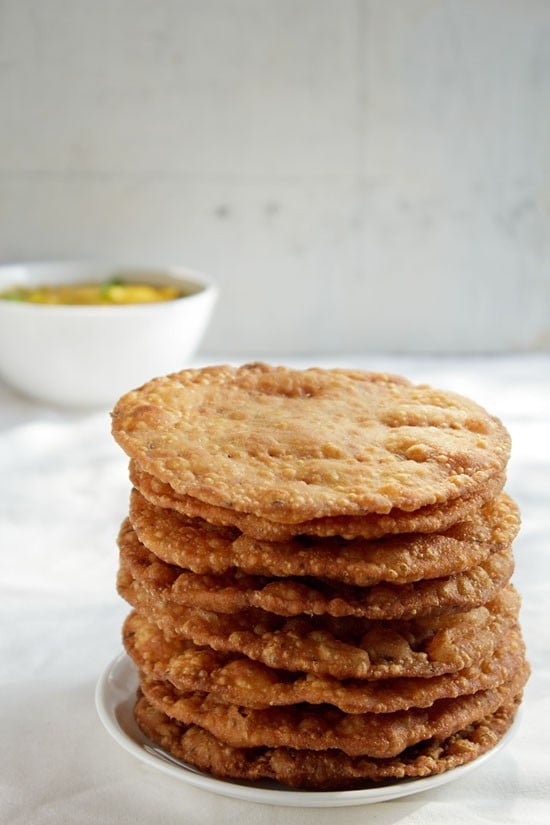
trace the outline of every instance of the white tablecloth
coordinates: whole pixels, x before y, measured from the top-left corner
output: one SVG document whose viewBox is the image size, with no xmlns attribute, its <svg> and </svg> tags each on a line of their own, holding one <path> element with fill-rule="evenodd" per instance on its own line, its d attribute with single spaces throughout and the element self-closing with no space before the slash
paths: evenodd
<svg viewBox="0 0 550 825">
<path fill-rule="evenodd" d="M 508 747 L 460 780 L 415 796 L 364 807 L 320 809 L 274 807 L 225 798 L 187 785 L 144 764 L 122 749 L 101 726 L 94 704 L 94 689 L 100 673 L 121 650 L 120 627 L 128 609 L 114 591 L 117 560 L 115 537 L 128 505 L 127 459 L 111 438 L 108 411 L 76 412 L 57 410 L 25 400 L 0 383 L 0 549 L 0 713 L 2 734 L 0 752 L 0 822 L 12 825 L 101 823 L 118 825 L 218 823 L 347 823 L 469 825 L 492 822 L 531 825 L 550 822 L 550 503 L 550 355 L 454 359 L 341 356 L 337 358 L 271 359 L 297 365 L 348 365 L 399 372 L 413 379 L 467 394 L 501 417 L 513 436 L 513 450 L 507 489 L 520 502 L 524 525 L 515 545 L 516 565 L 515 582 L 523 597 L 522 620 L 533 673 L 526 691 L 520 728 Z M 237 359 L 202 358 L 199 363 Z"/>
</svg>

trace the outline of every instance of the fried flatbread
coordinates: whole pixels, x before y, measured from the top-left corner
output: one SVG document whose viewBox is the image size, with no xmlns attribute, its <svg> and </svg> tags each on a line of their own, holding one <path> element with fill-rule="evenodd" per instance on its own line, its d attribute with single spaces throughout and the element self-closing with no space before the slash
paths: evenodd
<svg viewBox="0 0 550 825">
<path fill-rule="evenodd" d="M 472 761 L 493 748 L 502 739 L 514 720 L 521 696 L 502 706 L 494 713 L 445 739 L 433 738 L 406 749 L 396 757 L 388 759 L 375 759 L 364 757 L 350 757 L 338 750 L 320 751 L 299 750 L 284 748 L 231 748 L 200 727 L 183 725 L 155 708 L 141 695 L 135 706 L 135 718 L 143 733 L 152 741 L 176 758 L 221 779 L 259 782 L 263 780 L 275 781 L 284 786 L 297 789 L 322 791 L 364 788 L 384 782 L 439 774 Z"/>
<path fill-rule="evenodd" d="M 221 703 L 209 693 L 179 691 L 170 683 L 141 673 L 140 684 L 142 692 L 154 707 L 186 725 L 195 724 L 207 730 L 219 740 L 233 747 L 289 747 L 295 749 L 318 750 L 339 749 L 349 756 L 395 757 L 405 749 L 432 737 L 445 738 L 497 711 L 500 706 L 509 702 L 522 691 L 529 674 L 529 666 L 523 661 L 508 681 L 498 687 L 449 699 L 439 699 L 427 708 L 412 708 L 392 713 L 346 714 L 330 705 L 311 706 L 304 704 L 255 710 L 247 707 Z"/>
<path fill-rule="evenodd" d="M 168 639 L 156 625 L 133 611 L 127 618 L 123 627 L 124 647 L 142 673 L 170 681 L 178 690 L 207 692 L 223 703 L 258 709 L 303 703 L 332 705 L 347 713 L 389 713 L 414 707 L 428 707 L 437 699 L 451 698 L 495 687 L 509 680 L 524 659 L 525 649 L 518 624 L 510 630 L 489 659 L 454 673 L 431 678 L 396 678 L 371 682 L 355 680 L 339 681 L 331 677 L 281 671 L 239 655 L 219 653 L 208 647 L 199 647 L 186 640 Z"/>
<path fill-rule="evenodd" d="M 461 670 L 492 655 L 504 633 L 508 632 L 516 621 L 519 609 L 519 597 L 512 586 L 505 587 L 491 603 L 471 611 L 423 620 L 378 622 L 350 617 L 337 619 L 330 617 L 282 617 L 253 608 L 233 614 L 220 614 L 152 599 L 146 590 L 134 580 L 127 568 L 121 567 L 117 579 L 118 592 L 129 604 L 160 627 L 167 636 L 188 639 L 199 645 L 207 645 L 217 651 L 239 653 L 274 668 L 333 676 L 338 679 L 380 679 L 407 676 L 431 677 Z"/>
<path fill-rule="evenodd" d="M 165 562 L 186 568 L 198 574 L 220 575 L 236 568 L 243 572 L 255 575 L 283 577 L 296 576 L 311 576 L 363 587 L 373 585 L 383 581 L 401 584 L 427 579 L 440 578 L 461 572 L 486 560 L 490 553 L 510 546 L 519 529 L 520 520 L 518 508 L 508 496 L 503 494 L 484 506 L 467 521 L 459 522 L 443 533 L 415 533 L 375 540 L 330 538 L 316 539 L 305 536 L 284 542 L 259 541 L 228 528 L 216 528 L 203 521 L 182 516 L 173 510 L 153 505 L 135 488 L 131 491 L 129 519 L 141 542 L 153 553 Z"/>
<path fill-rule="evenodd" d="M 514 561 L 511 546 L 494 552 L 478 566 L 448 577 L 404 584 L 381 583 L 367 589 L 315 579 L 290 578 L 278 579 L 253 576 L 235 570 L 219 576 L 194 573 L 161 561 L 140 542 L 128 519 L 124 521 L 119 535 L 120 563 L 131 570 L 133 576 L 149 593 L 151 598 L 222 613 L 233 613 L 253 607 L 283 616 L 306 615 L 356 616 L 375 620 L 409 619 L 419 615 L 425 617 L 473 609 L 492 599 L 511 578 L 514 568 Z"/>
<path fill-rule="evenodd" d="M 237 528 L 244 534 L 259 540 L 282 542 L 298 535 L 325 537 L 337 536 L 346 539 L 362 538 L 372 539 L 395 534 L 444 531 L 457 522 L 472 518 L 484 504 L 490 501 L 503 490 L 506 475 L 502 473 L 490 479 L 477 492 L 434 505 L 427 505 L 412 512 L 394 508 L 387 514 L 370 513 L 362 515 L 320 517 L 297 523 L 278 523 L 262 517 L 203 502 L 196 498 L 176 492 L 169 484 L 144 471 L 136 460 L 131 460 L 129 466 L 130 481 L 151 503 L 168 509 L 172 509 L 187 517 L 200 519 L 214 525 Z"/>
<path fill-rule="evenodd" d="M 117 443 L 147 472 L 171 486 L 177 492 L 205 503 L 285 524 L 295 524 L 322 517 L 388 514 L 395 508 L 409 512 L 477 493 L 490 481 L 504 473 L 510 450 L 510 437 L 501 422 L 472 401 L 453 393 L 415 385 L 397 376 L 348 370 L 300 370 L 250 363 L 239 368 L 223 366 L 189 370 L 153 380 L 120 398 L 112 414 L 112 432 Z"/>
</svg>

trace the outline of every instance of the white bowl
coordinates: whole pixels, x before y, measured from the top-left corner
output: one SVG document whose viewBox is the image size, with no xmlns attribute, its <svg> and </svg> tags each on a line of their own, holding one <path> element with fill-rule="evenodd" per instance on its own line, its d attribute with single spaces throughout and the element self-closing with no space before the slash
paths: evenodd
<svg viewBox="0 0 550 825">
<path fill-rule="evenodd" d="M 209 321 L 217 296 L 217 288 L 209 279 L 196 272 L 175 266 L 134 266 L 88 262 L 50 262 L 0 265 L 0 292 L 12 286 L 93 282 L 100 282 L 119 275 L 133 281 L 178 286 L 188 293 L 183 298 L 153 303 L 118 305 L 46 305 L 0 299 L 0 375 L 24 394 L 57 405 L 80 407 L 111 406 L 125 392 L 156 376 L 183 369 L 197 348 Z"/>
</svg>

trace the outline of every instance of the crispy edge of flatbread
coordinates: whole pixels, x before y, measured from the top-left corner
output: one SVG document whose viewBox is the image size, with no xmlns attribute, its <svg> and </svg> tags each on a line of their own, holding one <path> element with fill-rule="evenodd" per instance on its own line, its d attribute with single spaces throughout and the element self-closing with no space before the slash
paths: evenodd
<svg viewBox="0 0 550 825">
<path fill-rule="evenodd" d="M 377 758 L 393 758 L 405 749 L 429 738 L 445 738 L 492 713 L 522 691 L 530 673 L 528 663 L 522 659 L 507 681 L 496 687 L 453 698 L 437 700 L 427 708 L 412 708 L 391 713 L 346 714 L 330 705 L 311 706 L 306 704 L 270 708 L 258 710 L 219 702 L 210 694 L 195 691 L 185 692 L 179 691 L 169 682 L 140 673 L 140 686 L 143 693 L 155 707 L 184 724 L 195 724 L 207 730 L 221 741 L 233 747 L 288 747 L 301 750 L 319 750 L 338 749 L 350 756 L 371 756 Z"/>
<path fill-rule="evenodd" d="M 130 496 L 129 519 L 141 542 L 153 553 L 164 561 L 190 570 L 198 574 L 220 575 L 234 569 L 250 574 L 281 577 L 298 576 L 311 576 L 363 587 L 385 581 L 398 584 L 453 575 L 484 561 L 491 553 L 511 544 L 519 531 L 520 517 L 517 505 L 504 493 L 484 505 L 466 521 L 457 523 L 442 533 L 413 533 L 370 540 L 361 538 L 350 540 L 334 537 L 317 538 L 302 536 L 282 542 L 261 541 L 239 533 L 236 528 L 212 526 L 203 520 L 183 516 L 175 510 L 152 504 L 134 487 Z"/>
<path fill-rule="evenodd" d="M 119 532 L 120 564 L 131 571 L 132 575 L 147 591 L 151 598 L 179 605 L 221 613 L 234 613 L 251 608 L 258 608 L 277 615 L 288 616 L 302 615 L 343 617 L 352 616 L 378 620 L 410 619 L 419 616 L 425 617 L 465 611 L 482 605 L 493 598 L 511 579 L 515 565 L 511 546 L 502 548 L 492 553 L 478 565 L 451 576 L 402 584 L 380 583 L 371 587 L 358 587 L 334 582 L 294 577 L 277 579 L 243 574 L 239 571 L 230 571 L 220 575 L 198 574 L 166 563 L 153 554 L 141 542 L 127 519 Z"/>
<path fill-rule="evenodd" d="M 187 640 L 167 639 L 157 626 L 133 610 L 123 624 L 123 645 L 141 673 L 171 682 L 179 691 L 197 691 L 208 693 L 220 702 L 257 709 L 304 703 L 332 705 L 347 713 L 388 713 L 415 707 L 429 707 L 434 701 L 496 687 L 509 679 L 526 655 L 519 624 L 512 626 L 491 657 L 458 672 L 430 678 L 406 677 L 375 681 L 351 680 L 340 681 L 331 677 L 281 671 L 242 656 L 220 653 L 208 647 L 199 647 Z"/>
<path fill-rule="evenodd" d="M 155 708 L 139 693 L 134 712 L 137 723 L 143 733 L 154 743 L 175 758 L 219 779 L 230 781 L 278 782 L 282 790 L 290 788 L 314 791 L 347 790 L 374 787 L 409 778 L 420 778 L 439 774 L 468 763 L 491 750 L 502 740 L 514 721 L 521 698 L 521 694 L 495 712 L 444 739 L 430 739 L 404 751 L 396 757 L 388 759 L 377 759 L 362 757 L 349 757 L 339 751 L 303 751 L 284 748 L 232 748 L 222 743 L 204 729 L 196 726 L 185 726 Z"/>
<path fill-rule="evenodd" d="M 256 609 L 247 610 L 237 614 L 221 614 L 162 603 L 150 597 L 126 569 L 120 568 L 117 579 L 118 593 L 133 607 L 160 627 L 166 635 L 190 640 L 199 645 L 207 645 L 218 651 L 240 653 L 275 668 L 329 675 L 339 679 L 357 678 L 369 680 L 402 676 L 430 677 L 460 670 L 491 655 L 502 636 L 517 619 L 520 603 L 519 596 L 510 584 L 489 604 L 465 613 L 408 622 L 375 622 L 353 618 L 337 619 L 330 617 L 294 617 L 287 619 Z"/>
<path fill-rule="evenodd" d="M 167 483 L 157 478 L 143 469 L 135 459 L 129 462 L 129 475 L 131 483 L 153 504 L 175 510 L 183 515 L 193 518 L 199 518 L 213 525 L 237 528 L 244 534 L 259 540 L 284 541 L 298 535 L 308 535 L 320 537 L 338 536 L 346 539 L 363 538 L 371 539 L 394 534 L 443 531 L 460 521 L 467 519 L 485 503 L 491 500 L 502 491 L 506 480 L 505 473 L 497 474 L 473 494 L 467 494 L 436 505 L 427 505 L 411 512 L 395 508 L 386 514 L 377 514 L 319 517 L 296 523 L 277 522 L 248 513 L 243 513 L 233 509 L 203 502 L 191 496 L 178 493 Z"/>
</svg>

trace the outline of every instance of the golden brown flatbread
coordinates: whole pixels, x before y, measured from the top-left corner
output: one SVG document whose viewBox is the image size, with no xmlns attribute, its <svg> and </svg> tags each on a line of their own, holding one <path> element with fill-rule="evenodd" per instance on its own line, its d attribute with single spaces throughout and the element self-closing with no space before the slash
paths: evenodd
<svg viewBox="0 0 550 825">
<path fill-rule="evenodd" d="M 515 717 L 521 696 L 502 706 L 494 713 L 443 739 L 432 738 L 405 750 L 396 757 L 387 759 L 375 759 L 367 757 L 350 757 L 337 750 L 313 751 L 284 748 L 231 748 L 200 727 L 183 725 L 155 708 L 141 695 L 136 705 L 135 714 L 138 724 L 148 738 L 175 757 L 221 779 L 258 782 L 265 780 L 280 782 L 282 787 L 321 791 L 369 788 L 383 782 L 436 775 L 472 761 L 496 746 L 509 729 Z"/>
<path fill-rule="evenodd" d="M 177 492 L 168 484 L 145 472 L 135 460 L 131 460 L 129 466 L 130 481 L 151 503 L 167 509 L 172 509 L 189 518 L 202 520 L 212 525 L 236 528 L 244 534 L 259 540 L 282 542 L 296 536 L 307 535 L 321 537 L 335 536 L 346 539 L 362 538 L 371 539 L 396 534 L 444 531 L 456 523 L 474 517 L 481 507 L 501 492 L 505 482 L 505 473 L 490 478 L 477 492 L 434 505 L 428 505 L 411 512 L 395 508 L 386 514 L 371 513 L 360 515 L 322 517 L 294 523 L 279 523 L 251 514 L 203 502 L 198 499 Z"/>
<path fill-rule="evenodd" d="M 236 568 L 243 572 L 255 575 L 280 577 L 309 576 L 365 587 L 385 581 L 399 584 L 448 576 L 465 570 L 484 561 L 490 553 L 509 547 L 518 533 L 520 521 L 518 508 L 505 493 L 484 506 L 468 520 L 457 523 L 442 533 L 414 533 L 375 540 L 331 538 L 319 539 L 304 536 L 283 542 L 260 541 L 227 528 L 215 528 L 203 520 L 185 517 L 172 510 L 153 505 L 135 488 L 131 491 L 129 519 L 141 542 L 153 553 L 165 562 L 202 574 L 220 575 Z"/>
<path fill-rule="evenodd" d="M 340 681 L 327 676 L 281 671 L 236 654 L 221 653 L 207 647 L 199 647 L 188 641 L 166 637 L 156 625 L 134 611 L 126 619 L 123 629 L 124 647 L 141 672 L 170 682 L 180 691 L 197 691 L 210 694 L 220 702 L 257 709 L 304 703 L 312 705 L 326 704 L 335 706 L 345 713 L 389 713 L 414 707 L 428 707 L 437 699 L 451 698 L 495 687 L 509 680 L 524 659 L 525 651 L 519 626 L 511 627 L 505 638 L 501 639 L 492 656 L 459 672 L 431 678 L 396 678 L 371 682 L 360 680 Z"/>
<path fill-rule="evenodd" d="M 359 516 L 370 513 L 387 514 L 396 508 L 409 512 L 477 493 L 490 481 L 504 473 L 510 450 L 510 437 L 501 422 L 472 401 L 452 393 L 414 385 L 397 376 L 348 370 L 294 370 L 262 364 L 250 364 L 237 368 L 223 366 L 185 371 L 154 380 L 120 398 L 113 412 L 112 431 L 116 442 L 147 472 L 171 486 L 176 492 L 206 503 L 285 524 L 332 516 Z"/>
<path fill-rule="evenodd" d="M 529 674 L 529 667 L 524 661 L 506 682 L 497 687 L 448 699 L 439 699 L 427 708 L 416 708 L 388 713 L 347 714 L 330 705 L 311 706 L 304 704 L 256 710 L 242 706 L 223 704 L 210 694 L 197 691 L 180 692 L 171 683 L 141 674 L 140 685 L 143 694 L 154 707 L 185 725 L 197 725 L 209 731 L 215 737 L 233 748 L 272 747 L 286 747 L 302 750 L 318 750 L 339 749 L 349 756 L 370 756 L 378 759 L 395 757 L 408 747 L 434 737 L 444 739 L 495 712 L 504 704 L 508 704 L 522 691 Z"/>
<path fill-rule="evenodd" d="M 284 616 L 310 615 L 355 616 L 376 620 L 409 619 L 418 616 L 426 617 L 473 609 L 492 599 L 511 578 L 514 568 L 511 546 L 492 553 L 478 566 L 452 576 L 404 584 L 381 583 L 368 588 L 363 588 L 315 579 L 288 578 L 280 579 L 252 576 L 234 570 L 219 576 L 194 573 L 161 561 L 140 542 L 129 521 L 125 520 L 119 535 L 120 564 L 129 568 L 133 576 L 149 593 L 151 598 L 175 604 L 223 613 L 233 613 L 253 607 Z"/>
<path fill-rule="evenodd" d="M 129 604 L 160 627 L 167 636 L 190 640 L 199 645 L 207 645 L 217 651 L 239 653 L 274 668 L 333 676 L 338 679 L 381 679 L 405 676 L 431 677 L 461 670 L 492 655 L 502 635 L 510 630 L 518 615 L 519 599 L 513 587 L 506 587 L 491 603 L 471 611 L 422 620 L 377 622 L 349 617 L 336 619 L 332 617 L 282 617 L 253 608 L 233 614 L 223 614 L 161 602 L 153 597 L 122 567 L 119 571 L 117 582 L 119 593 Z"/>
</svg>

